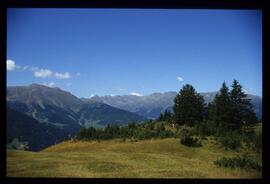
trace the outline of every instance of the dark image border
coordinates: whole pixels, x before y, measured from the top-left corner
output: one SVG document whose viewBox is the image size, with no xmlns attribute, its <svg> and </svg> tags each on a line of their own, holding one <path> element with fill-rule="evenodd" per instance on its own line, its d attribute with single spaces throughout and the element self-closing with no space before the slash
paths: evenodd
<svg viewBox="0 0 270 184">
<path fill-rule="evenodd" d="M 0 135 L 0 141 L 1 145 L 0 154 L 0 183 L 63 183 L 67 184 L 80 183 L 156 183 L 154 184 L 163 183 L 230 183 L 270 183 L 269 154 L 267 147 L 268 146 L 269 126 L 270 92 L 269 88 L 270 84 L 270 61 L 269 57 L 270 51 L 269 43 L 270 39 L 270 30 L 269 26 L 270 20 L 270 14 L 267 10 L 266 1 L 258 0 L 9 0 L 5 1 L 0 1 L 0 43 L 0 57 L 1 61 L 0 74 L 1 80 L 0 84 L 1 88 L 1 104 L 0 108 L 1 112 Z M 263 16 L 263 48 L 262 52 L 263 56 L 263 66 L 262 70 L 263 78 L 263 113 L 262 117 L 263 127 L 263 160 L 262 179 L 131 179 L 116 179 L 112 178 L 106 179 L 89 178 L 89 179 L 81 178 L 10 178 L 6 177 L 6 95 L 6 58 L 7 42 L 6 38 L 7 32 L 7 8 L 126 8 L 149 9 L 253 9 L 262 10 Z"/>
</svg>

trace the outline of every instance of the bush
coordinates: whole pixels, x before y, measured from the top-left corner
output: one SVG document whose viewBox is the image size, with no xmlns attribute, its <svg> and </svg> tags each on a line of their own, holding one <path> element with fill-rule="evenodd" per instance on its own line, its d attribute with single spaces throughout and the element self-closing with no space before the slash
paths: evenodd
<svg viewBox="0 0 270 184">
<path fill-rule="evenodd" d="M 238 167 L 248 169 L 254 169 L 260 172 L 262 168 L 262 167 L 259 163 L 254 161 L 251 156 L 246 153 L 242 154 L 244 155 L 233 157 L 222 157 L 222 158 L 215 161 L 214 160 L 214 164 L 220 167 L 229 167 L 233 168 Z"/>
<path fill-rule="evenodd" d="M 168 130 L 163 130 L 165 131 L 161 131 L 158 133 L 158 137 L 161 138 L 173 137 L 174 135 L 174 133 Z"/>
<path fill-rule="evenodd" d="M 243 137 L 243 139 L 247 147 L 256 151 L 259 152 L 262 150 L 262 132 L 260 132 L 256 133 L 255 130 L 248 130 L 250 131 L 245 131 Z"/>
<path fill-rule="evenodd" d="M 165 129 L 164 123 L 158 123 L 156 126 L 156 127 L 157 132 L 161 132 L 166 130 Z"/>
<path fill-rule="evenodd" d="M 198 138 L 193 136 L 192 133 L 192 128 L 189 127 L 185 125 L 181 128 L 180 133 L 180 143 L 187 146 L 197 147 L 201 146 L 201 143 Z"/>
<path fill-rule="evenodd" d="M 150 121 L 144 124 L 146 125 L 144 127 L 149 130 L 154 130 L 155 126 L 154 127 L 154 122 Z"/>
<path fill-rule="evenodd" d="M 238 132 L 234 132 L 230 131 L 230 132 L 224 134 L 217 138 L 218 143 L 219 143 L 226 149 L 236 150 L 240 148 L 241 146 L 241 136 Z"/>
<path fill-rule="evenodd" d="M 144 129 L 143 129 L 136 131 L 136 132 L 134 137 L 140 140 L 150 139 L 149 138 L 151 137 L 150 133 L 146 130 Z"/>
</svg>

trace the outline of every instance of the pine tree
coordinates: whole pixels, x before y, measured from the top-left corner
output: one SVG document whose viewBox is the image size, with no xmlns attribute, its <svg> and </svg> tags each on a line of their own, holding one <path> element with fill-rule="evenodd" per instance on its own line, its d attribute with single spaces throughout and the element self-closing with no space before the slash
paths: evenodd
<svg viewBox="0 0 270 184">
<path fill-rule="evenodd" d="M 238 82 L 237 80 L 234 80 L 232 85 L 232 89 L 230 93 L 231 101 L 232 101 L 231 114 L 231 122 L 233 126 L 233 128 L 239 129 L 244 125 L 252 124 L 257 122 L 257 119 L 255 114 L 253 110 L 252 109 L 252 105 L 250 102 L 251 99 L 248 99 L 246 94 L 243 92 L 242 87 Z"/>
<path fill-rule="evenodd" d="M 231 121 L 231 101 L 228 87 L 227 87 L 225 82 L 223 82 L 222 86 L 219 91 L 219 94 L 217 94 L 213 102 L 214 103 L 210 105 L 210 117 L 215 123 L 219 128 L 228 128 L 229 125 L 230 127 Z"/>
<path fill-rule="evenodd" d="M 174 114 L 174 119 L 175 123 L 182 125 L 185 124 L 191 126 L 192 126 L 198 121 L 202 121 L 203 117 L 204 107 L 204 102 L 203 97 L 196 92 L 193 86 L 187 84 L 183 86 L 183 87 L 180 91 L 176 96 L 174 100 L 174 104 L 173 108 Z"/>
<path fill-rule="evenodd" d="M 166 121 L 171 122 L 172 117 L 172 113 L 171 112 L 166 110 L 167 112 L 167 116 Z"/>
<path fill-rule="evenodd" d="M 214 102 L 209 102 L 207 106 L 206 111 L 205 119 L 208 120 L 213 120 L 212 115 L 213 117 L 214 104 L 213 106 Z"/>
</svg>

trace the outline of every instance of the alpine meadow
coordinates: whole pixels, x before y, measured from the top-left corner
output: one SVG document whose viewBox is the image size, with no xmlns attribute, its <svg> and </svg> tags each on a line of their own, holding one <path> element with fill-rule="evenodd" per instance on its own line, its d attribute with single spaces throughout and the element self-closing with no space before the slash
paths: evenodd
<svg viewBox="0 0 270 184">
<path fill-rule="evenodd" d="M 45 178 L 153 178 L 200 179 L 204 178 L 217 179 L 262 179 L 262 131 L 263 127 L 262 116 L 262 14 L 260 10 L 226 10 L 172 9 L 107 9 L 7 8 L 7 57 L 6 66 L 7 76 L 6 99 L 6 177 Z"/>
</svg>

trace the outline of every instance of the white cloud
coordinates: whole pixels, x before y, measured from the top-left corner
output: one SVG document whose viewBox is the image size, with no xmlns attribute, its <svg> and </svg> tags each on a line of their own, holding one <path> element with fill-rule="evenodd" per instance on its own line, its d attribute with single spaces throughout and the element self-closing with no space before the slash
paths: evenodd
<svg viewBox="0 0 270 184">
<path fill-rule="evenodd" d="M 43 78 L 50 77 L 52 75 L 52 71 L 47 69 L 38 69 L 34 71 L 34 76 L 39 78 Z"/>
<path fill-rule="evenodd" d="M 7 66 L 7 70 L 10 71 L 14 70 L 16 65 L 15 66 L 15 62 L 12 60 L 7 60 L 7 64 L 6 62 Z"/>
<path fill-rule="evenodd" d="M 81 74 L 82 73 L 78 72 L 77 71 L 76 76 L 80 76 Z"/>
<path fill-rule="evenodd" d="M 90 97 L 91 99 L 94 95 L 95 97 L 95 94 L 91 94 Z"/>
<path fill-rule="evenodd" d="M 111 97 L 112 95 L 112 97 L 116 95 L 114 94 L 110 94 Z"/>
<path fill-rule="evenodd" d="M 183 80 L 183 78 L 179 76 L 178 75 L 177 80 L 180 82 L 184 81 Z"/>
<path fill-rule="evenodd" d="M 55 75 L 56 78 L 59 79 L 67 79 L 71 77 L 69 73 L 70 72 L 60 73 L 56 72 Z"/>
<path fill-rule="evenodd" d="M 135 92 L 133 92 L 129 94 L 132 94 L 130 95 L 139 96 L 144 96 L 142 94 Z"/>
<path fill-rule="evenodd" d="M 12 71 L 16 69 L 20 69 L 24 71 L 29 71 L 33 72 L 34 76 L 38 78 L 45 78 L 49 77 L 53 75 L 58 79 L 67 79 L 71 78 L 71 76 L 69 72 L 62 73 L 56 72 L 55 73 L 53 72 L 49 69 L 41 69 L 37 67 L 33 66 L 24 66 L 16 65 L 14 61 L 9 59 L 9 60 L 5 61 L 7 62 L 7 69 L 8 71 Z M 80 72 L 77 72 L 76 75 L 79 76 L 81 75 Z M 67 86 L 70 86 L 71 84 L 72 83 L 67 83 Z"/>
</svg>

